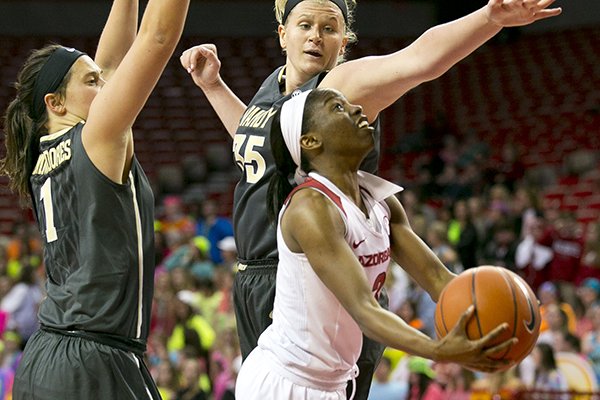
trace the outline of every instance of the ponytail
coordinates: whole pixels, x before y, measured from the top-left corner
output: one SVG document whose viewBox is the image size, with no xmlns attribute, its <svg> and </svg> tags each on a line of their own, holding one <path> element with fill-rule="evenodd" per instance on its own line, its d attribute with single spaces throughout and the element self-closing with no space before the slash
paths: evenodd
<svg viewBox="0 0 600 400">
<path fill-rule="evenodd" d="M 275 162 L 276 172 L 272 176 L 269 183 L 267 195 L 267 212 L 271 222 L 276 223 L 279 212 L 286 198 L 292 190 L 293 186 L 291 182 L 295 173 L 296 167 L 283 138 L 280 126 L 280 111 L 275 114 L 270 133 L 271 149 Z"/>
<path fill-rule="evenodd" d="M 276 172 L 270 179 L 267 195 L 267 210 L 269 218 L 272 222 L 276 223 L 279 212 L 285 200 L 294 187 L 294 178 L 297 166 L 294 161 L 286 144 L 281 129 L 281 109 L 275 114 L 271 128 L 270 137 L 271 151 L 275 161 Z M 301 136 L 310 131 L 318 122 L 313 117 L 318 108 L 315 104 L 319 104 L 317 99 L 322 99 L 326 92 L 322 90 L 314 89 L 307 95 L 302 118 Z M 313 168 L 305 152 L 301 151 L 300 158 L 300 167 L 307 175 Z"/>
<path fill-rule="evenodd" d="M 3 129 L 5 137 L 6 156 L 0 162 L 0 174 L 9 177 L 9 188 L 19 196 L 23 202 L 29 198 L 29 180 L 39 156 L 39 138 L 47 133 L 46 125 L 48 118 L 46 111 L 37 120 L 31 117 L 31 105 L 33 101 L 33 93 L 35 81 L 41 69 L 51 55 L 59 46 L 55 45 L 49 45 L 41 49 L 33 51 L 23 66 L 14 85 L 17 92 L 16 96 L 10 103 L 5 112 L 3 119 Z M 57 91 L 59 93 L 64 93 L 69 76 L 67 76 Z"/>
</svg>

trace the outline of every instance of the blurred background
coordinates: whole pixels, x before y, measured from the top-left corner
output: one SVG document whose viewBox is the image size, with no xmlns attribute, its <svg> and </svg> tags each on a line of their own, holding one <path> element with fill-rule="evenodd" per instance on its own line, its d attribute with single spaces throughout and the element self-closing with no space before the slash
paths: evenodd
<svg viewBox="0 0 600 400">
<path fill-rule="evenodd" d="M 557 354 L 567 352 L 555 338 L 570 333 L 584 346 L 574 353 L 587 354 L 590 385 L 580 390 L 597 390 L 596 373 L 600 376 L 600 341 L 590 334 L 600 331 L 600 312 L 595 299 L 585 300 L 589 293 L 600 296 L 600 42 L 600 2 L 596 0 L 556 1 L 563 9 L 563 15 L 522 28 L 508 28 L 437 80 L 418 86 L 381 114 L 382 132 L 380 175 L 407 188 L 401 197 L 414 229 L 456 273 L 482 263 L 503 266 L 521 274 L 538 293 L 552 292 L 557 296 L 546 303 L 573 310 L 572 325 L 559 327 L 544 339 Z M 234 274 L 235 244 L 231 239 L 232 192 L 240 174 L 231 155 L 231 139 L 203 95 L 179 65 L 178 55 L 192 45 L 210 42 L 217 44 L 224 79 L 244 102 L 248 102 L 270 72 L 285 61 L 278 44 L 272 1 L 193 1 L 181 43 L 134 127 L 136 154 L 154 186 L 157 212 L 157 281 L 154 328 L 150 343 L 149 363 L 167 398 L 177 399 L 196 390 L 198 398 L 225 399 L 233 384 L 239 363 L 230 298 L 231 280 Z M 54 42 L 92 53 L 112 2 L 105 0 L 0 0 L 0 107 L 3 111 L 16 93 L 12 85 L 20 67 L 31 50 Z M 2 176 L 0 182 L 0 329 L 3 333 L 0 399 L 8 392 L 10 372 L 29 333 L 20 331 L 13 314 L 22 312 L 35 322 L 35 306 L 24 311 L 25 301 L 14 292 L 25 285 L 30 294 L 43 293 L 43 270 L 40 241 L 29 209 L 21 207 Z M 403 48 L 430 27 L 462 16 L 486 4 L 481 0 L 362 1 L 358 1 L 356 29 L 360 41 L 349 49 L 348 58 L 389 53 Z M 469 379 L 480 383 L 464 390 L 471 394 L 501 392 L 501 380 L 441 366 L 424 363 L 391 351 L 376 383 L 390 381 L 405 390 L 420 378 L 448 387 Z M 432 305 L 396 265 L 388 284 L 392 309 L 430 335 Z M 535 377 L 517 372 L 510 376 L 523 384 L 505 399 L 535 389 Z M 178 326 L 196 331 L 198 341 L 184 345 L 173 339 Z M 525 370 L 536 371 L 546 368 L 533 363 Z M 534 254 L 550 254 L 536 260 Z"/>
</svg>

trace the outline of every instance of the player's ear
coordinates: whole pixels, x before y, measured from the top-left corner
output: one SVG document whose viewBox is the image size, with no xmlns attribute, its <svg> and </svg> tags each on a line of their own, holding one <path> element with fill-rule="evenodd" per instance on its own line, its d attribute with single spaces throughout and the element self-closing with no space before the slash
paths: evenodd
<svg viewBox="0 0 600 400">
<path fill-rule="evenodd" d="M 278 30 L 279 41 L 281 49 L 284 50 L 286 49 L 286 29 L 284 25 L 280 24 L 279 24 L 278 28 L 277 32 Z"/>
<path fill-rule="evenodd" d="M 64 98 L 57 94 L 53 93 L 49 93 L 44 96 L 44 101 L 49 112 L 51 112 L 57 115 L 64 115 L 66 112 L 66 108 L 64 105 Z"/>
<path fill-rule="evenodd" d="M 322 146 L 322 142 L 320 138 L 313 134 L 309 133 L 308 134 L 302 135 L 300 139 L 300 144 L 302 149 L 307 150 L 312 150 L 320 148 Z"/>
<path fill-rule="evenodd" d="M 348 45 L 348 37 L 345 36 L 342 41 L 342 45 L 340 48 L 338 56 L 342 56 L 345 54 L 347 43 Z"/>
</svg>

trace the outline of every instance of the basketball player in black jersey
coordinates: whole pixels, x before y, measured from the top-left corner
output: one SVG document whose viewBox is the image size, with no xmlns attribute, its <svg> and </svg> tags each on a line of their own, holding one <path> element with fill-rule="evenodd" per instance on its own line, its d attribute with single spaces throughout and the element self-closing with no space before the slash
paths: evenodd
<svg viewBox="0 0 600 400">
<path fill-rule="evenodd" d="M 277 259 L 275 228 L 269 222 L 266 211 L 267 185 L 274 169 L 270 146 L 269 132 L 274 112 L 296 91 L 319 87 L 334 88 L 343 93 L 350 103 L 361 105 L 371 124 L 376 123 L 378 114 L 408 91 L 422 83 L 437 78 L 496 34 L 504 27 L 524 25 L 560 14 L 561 8 L 548 8 L 555 0 L 490 0 L 486 6 L 458 20 L 430 29 L 409 46 L 389 55 L 364 58 L 341 63 L 346 45 L 356 38 L 351 29 L 354 4 L 352 0 L 275 0 L 275 10 L 280 44 L 286 55 L 286 65 L 275 70 L 267 79 L 247 106 L 232 92 L 219 76 L 220 62 L 215 45 L 207 44 L 192 47 L 182 54 L 180 61 L 205 94 L 234 141 L 233 148 L 235 160 L 243 173 L 234 193 L 234 232 L 239 258 L 239 269 L 234 286 L 234 300 L 242 353 L 246 357 L 254 347 L 260 334 L 271 322 L 269 315 L 272 309 Z M 367 399 L 372 373 L 381 354 L 382 346 L 366 340 L 358 363 L 362 380 L 357 383 L 356 399 Z M 374 173 L 377 156 L 376 151 L 361 169 Z"/>
<path fill-rule="evenodd" d="M 154 88 L 182 33 L 189 0 L 150 0 L 137 33 L 138 0 L 115 0 L 99 42 L 94 60 L 80 51 L 56 45 L 49 45 L 33 52 L 23 66 L 16 83 L 17 95 L 7 108 L 5 116 L 6 156 L 1 162 L 2 172 L 9 176 L 11 188 L 25 199 L 30 197 L 44 244 L 44 263 L 47 275 L 46 286 L 47 295 L 38 309 L 41 327 L 28 341 L 15 376 L 13 394 L 14 400 L 63 399 L 161 399 L 143 360 L 149 328 L 154 269 L 154 199 L 149 183 L 134 154 L 131 126 Z"/>
</svg>

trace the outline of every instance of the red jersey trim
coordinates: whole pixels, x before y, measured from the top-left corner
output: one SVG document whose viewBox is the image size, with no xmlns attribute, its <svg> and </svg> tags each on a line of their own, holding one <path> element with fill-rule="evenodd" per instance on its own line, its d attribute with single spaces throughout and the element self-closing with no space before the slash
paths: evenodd
<svg viewBox="0 0 600 400">
<path fill-rule="evenodd" d="M 341 202 L 341 198 L 330 189 L 326 186 L 320 182 L 314 179 L 309 177 L 301 184 L 295 187 L 290 193 L 287 197 L 284 203 L 287 205 L 292 197 L 296 192 L 305 188 L 313 188 L 319 191 L 326 196 L 337 205 L 339 209 L 343 212 L 344 216 L 348 217 Z"/>
</svg>

